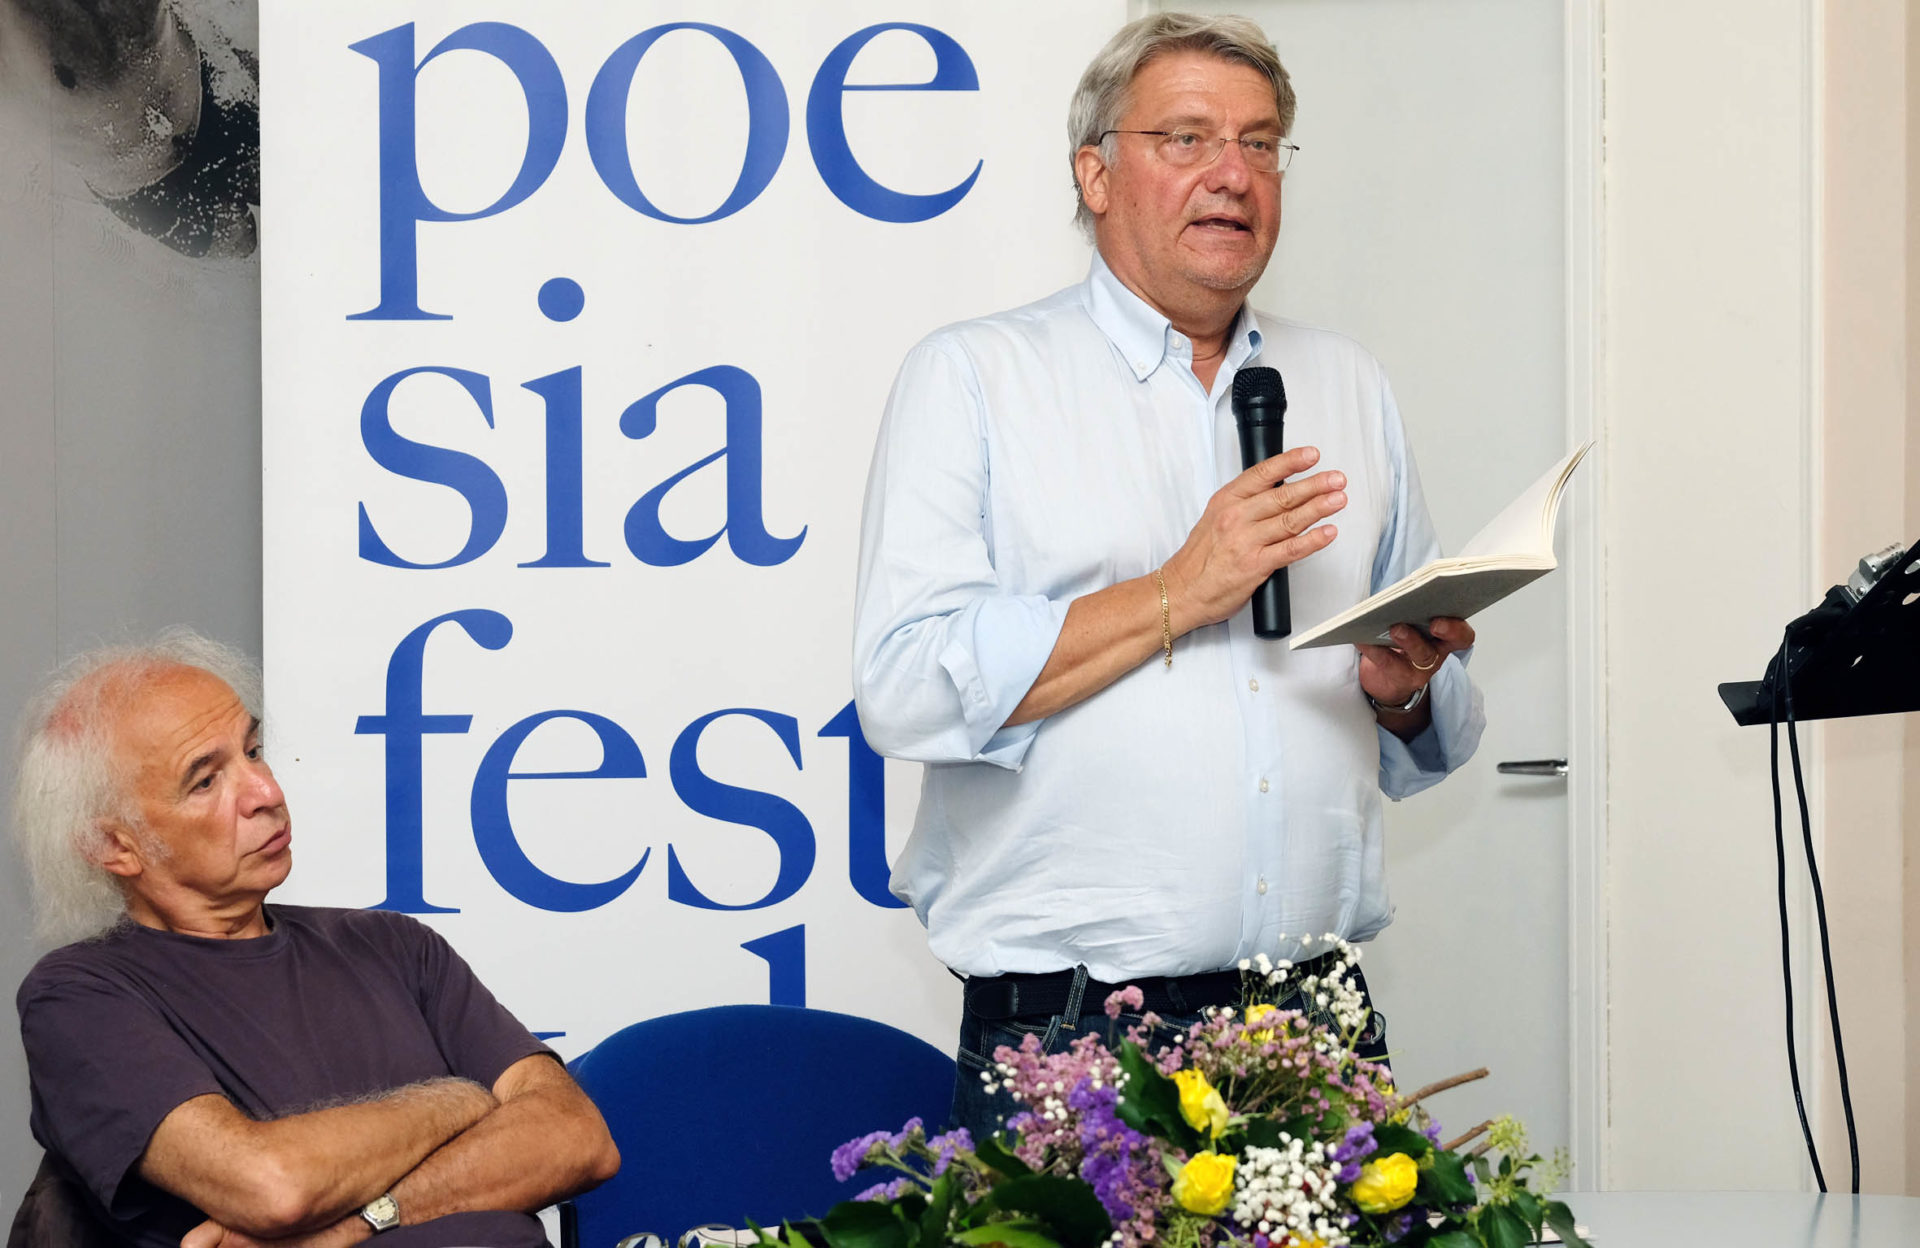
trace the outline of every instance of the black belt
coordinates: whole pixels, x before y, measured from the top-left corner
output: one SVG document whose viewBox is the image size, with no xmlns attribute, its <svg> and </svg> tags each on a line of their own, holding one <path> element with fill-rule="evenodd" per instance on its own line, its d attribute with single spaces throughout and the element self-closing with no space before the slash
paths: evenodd
<svg viewBox="0 0 1920 1248">
<path fill-rule="evenodd" d="M 1180 976 L 1152 976 L 1136 978 L 1123 985 L 1087 979 L 1082 986 L 1080 1010 L 1084 1013 L 1099 1012 L 1108 996 L 1126 986 L 1139 987 L 1144 1001 L 1139 1011 L 1176 1015 L 1193 1014 L 1209 1007 L 1239 1006 L 1262 977 L 1234 969 Z M 1075 970 L 1033 974 L 1011 973 L 993 977 L 972 976 L 965 981 L 965 1008 L 979 1018 L 994 1021 L 1023 1017 L 1049 1017 L 1063 1012 L 1070 1003 Z M 1338 955 L 1329 952 L 1295 965 L 1294 976 L 1328 971 Z"/>
</svg>

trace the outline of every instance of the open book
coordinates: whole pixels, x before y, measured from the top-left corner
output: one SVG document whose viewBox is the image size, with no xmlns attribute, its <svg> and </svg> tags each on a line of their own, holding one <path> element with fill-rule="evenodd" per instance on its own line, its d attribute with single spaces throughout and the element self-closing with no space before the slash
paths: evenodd
<svg viewBox="0 0 1920 1248">
<path fill-rule="evenodd" d="M 1321 624 L 1291 638 L 1290 648 L 1353 644 L 1391 644 L 1387 629 L 1398 623 L 1411 623 L 1423 629 L 1435 617 L 1466 618 L 1557 567 L 1553 545 L 1558 510 L 1566 482 L 1593 444 L 1590 440 L 1551 469 L 1472 538 L 1457 556 L 1432 561 L 1404 579 Z"/>
</svg>

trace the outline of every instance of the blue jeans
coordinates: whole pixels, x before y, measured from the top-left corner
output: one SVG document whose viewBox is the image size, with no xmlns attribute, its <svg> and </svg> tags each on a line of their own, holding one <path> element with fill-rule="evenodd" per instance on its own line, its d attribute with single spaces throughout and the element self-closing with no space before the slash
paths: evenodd
<svg viewBox="0 0 1920 1248">
<path fill-rule="evenodd" d="M 1129 1027 L 1141 1021 L 1138 1015 L 1123 1014 L 1117 1019 L 1108 1019 L 1102 1001 L 1081 1001 L 1076 1012 L 1070 998 L 1067 1009 L 1055 1015 L 1022 1015 L 1001 1019 L 986 1019 L 964 1006 L 956 1055 L 957 1069 L 950 1125 L 967 1129 L 977 1141 L 1003 1129 L 1005 1121 L 1023 1108 L 1003 1089 L 987 1094 L 982 1077 L 993 1068 L 993 1053 L 1001 1045 L 1017 1048 L 1028 1034 L 1039 1036 L 1044 1053 L 1062 1053 L 1078 1037 L 1092 1032 L 1111 1044 L 1120 1041 Z M 1355 1050 L 1361 1058 L 1387 1064 L 1386 1017 L 1374 1009 L 1363 974 L 1356 966 L 1349 975 L 1372 1014 Z M 1160 1015 L 1160 1025 L 1151 1038 L 1151 1048 L 1164 1048 L 1200 1019 L 1199 1012 Z M 1297 992 L 1279 1005 L 1284 1010 L 1305 1010 L 1305 1003 Z"/>
</svg>

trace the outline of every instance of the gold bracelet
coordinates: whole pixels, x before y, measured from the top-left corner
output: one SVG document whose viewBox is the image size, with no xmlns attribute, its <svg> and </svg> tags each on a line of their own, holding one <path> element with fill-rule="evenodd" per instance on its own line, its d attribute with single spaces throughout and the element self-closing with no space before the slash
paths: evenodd
<svg viewBox="0 0 1920 1248">
<path fill-rule="evenodd" d="M 1170 668 L 1173 660 L 1173 638 L 1170 626 L 1170 607 L 1166 584 L 1161 570 L 1156 568 L 1153 574 L 1159 589 L 1162 630 L 1162 645 L 1165 666 Z"/>
</svg>

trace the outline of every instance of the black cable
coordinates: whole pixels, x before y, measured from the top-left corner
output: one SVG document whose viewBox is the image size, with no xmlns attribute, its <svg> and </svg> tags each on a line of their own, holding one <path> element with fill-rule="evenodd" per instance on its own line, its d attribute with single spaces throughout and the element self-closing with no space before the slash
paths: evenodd
<svg viewBox="0 0 1920 1248">
<path fill-rule="evenodd" d="M 1770 719 L 1770 760 L 1776 849 L 1777 883 L 1786 1025 L 1786 1045 L 1794 1103 L 1819 1192 L 1826 1193 L 1827 1189 L 1816 1145 L 1805 1109 L 1798 1069 L 1793 1018 L 1792 968 L 1782 801 L 1778 762 L 1781 684 L 1786 680 L 1787 643 L 1783 637 L 1779 658 Z"/>
<path fill-rule="evenodd" d="M 1858 1140 L 1852 1105 L 1838 1009 L 1824 896 L 1811 833 L 1809 806 L 1805 790 L 1796 733 L 1790 680 L 1785 680 L 1785 643 L 1783 639 L 1783 675 L 1789 744 L 1806 857 L 1815 903 L 1830 1023 L 1835 1046 L 1837 1068 L 1851 1163 L 1851 1192 L 1856 1196 L 1860 1193 Z"/>
</svg>

